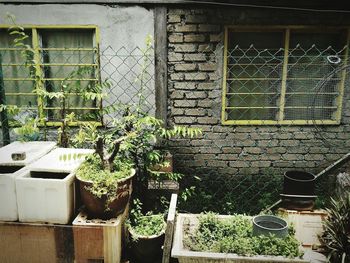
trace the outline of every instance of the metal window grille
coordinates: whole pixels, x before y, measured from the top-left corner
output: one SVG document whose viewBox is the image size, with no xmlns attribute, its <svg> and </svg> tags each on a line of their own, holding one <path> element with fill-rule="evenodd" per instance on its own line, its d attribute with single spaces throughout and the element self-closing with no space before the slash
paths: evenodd
<svg viewBox="0 0 350 263">
<path fill-rule="evenodd" d="M 346 70 L 336 70 L 340 68 L 346 66 L 348 62 L 348 33 L 343 30 L 324 32 L 315 31 L 311 29 L 301 30 L 291 28 L 258 31 L 254 29 L 249 31 L 225 29 L 225 40 L 223 94 L 222 124 L 252 125 L 291 124 L 303 125 L 314 124 L 336 124 L 340 123 L 342 101 L 346 76 Z M 338 72 L 327 79 L 327 85 L 317 85 L 332 72 Z"/>
<path fill-rule="evenodd" d="M 1 29 L 2 38 L 8 40 L 1 43 L 0 49 L 2 60 L 2 69 L 6 100 L 8 106 L 16 105 L 22 110 L 32 113 L 33 116 L 37 116 L 41 119 L 46 120 L 46 125 L 52 126 L 58 125 L 61 120 L 60 112 L 62 108 L 62 101 L 58 98 L 52 98 L 41 95 L 40 90 L 45 90 L 49 92 L 66 92 L 68 96 L 65 102 L 68 112 L 75 112 L 79 121 L 100 121 L 97 116 L 97 112 L 102 106 L 101 101 L 95 100 L 88 101 L 81 99 L 81 89 L 77 90 L 74 86 L 84 86 L 86 91 L 92 91 L 94 86 L 100 84 L 100 73 L 98 45 L 99 39 L 98 29 L 95 27 L 88 26 L 66 27 L 68 28 L 52 26 L 54 27 L 37 27 L 25 28 L 25 33 L 30 37 L 24 41 L 31 49 L 27 58 L 24 58 L 23 53 L 27 51 L 22 48 L 13 47 L 13 37 L 9 36 L 6 28 Z M 62 36 L 70 37 L 68 36 L 82 35 L 88 40 L 87 43 L 79 43 L 79 39 L 73 43 L 61 43 Z M 56 35 L 56 42 L 50 43 L 48 38 Z M 85 67 L 85 71 L 81 70 Z"/>
</svg>

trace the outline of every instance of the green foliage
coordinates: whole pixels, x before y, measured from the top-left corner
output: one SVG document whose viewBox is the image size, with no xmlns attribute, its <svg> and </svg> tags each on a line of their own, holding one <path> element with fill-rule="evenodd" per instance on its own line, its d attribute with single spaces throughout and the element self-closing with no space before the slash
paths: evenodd
<svg viewBox="0 0 350 263">
<path fill-rule="evenodd" d="M 80 179 L 87 181 L 92 182 L 92 186 L 87 188 L 92 194 L 99 198 L 106 197 L 107 200 L 106 205 L 106 212 L 108 209 L 108 205 L 116 198 L 117 190 L 117 182 L 129 176 L 130 176 L 130 171 L 132 167 L 132 163 L 131 163 L 126 160 L 119 159 L 115 160 L 115 166 L 116 168 L 114 172 L 107 170 L 103 169 L 100 158 L 95 154 L 86 157 L 86 161 L 82 163 L 82 164 L 77 171 L 76 176 Z"/>
<path fill-rule="evenodd" d="M 69 161 L 74 160 L 72 161 L 80 160 L 84 157 L 85 157 L 89 154 L 75 153 L 71 153 L 67 154 L 63 154 L 59 156 L 59 161 L 64 161 L 62 162 Z"/>
<path fill-rule="evenodd" d="M 8 114 L 13 115 L 15 115 L 19 113 L 20 109 L 19 110 L 18 106 L 14 105 L 6 105 L 0 104 L 0 112 L 4 111 L 6 110 Z"/>
<path fill-rule="evenodd" d="M 142 209 L 142 204 L 140 200 L 134 198 L 133 207 L 130 213 L 130 217 L 127 222 L 127 226 L 132 229 L 135 234 L 141 236 L 149 236 L 162 234 L 160 233 L 165 230 L 166 224 L 164 220 L 164 214 L 152 214 L 152 212 L 149 212 L 144 216 L 141 211 Z M 137 241 L 137 236 L 133 235 L 132 238 Z"/>
<path fill-rule="evenodd" d="M 328 209 L 326 209 L 328 213 L 328 218 L 325 220 L 324 225 L 325 231 L 322 239 L 327 248 L 330 262 L 337 262 L 346 263 L 350 262 L 350 193 L 344 193 L 344 195 L 340 196 L 336 199 L 331 199 L 330 205 Z"/>
<path fill-rule="evenodd" d="M 284 256 L 291 258 L 300 257 L 303 255 L 299 250 L 299 242 L 295 239 L 293 235 L 289 235 L 285 238 L 279 238 L 272 235 L 268 236 L 252 236 L 252 226 L 251 217 L 243 215 L 235 215 L 225 219 L 219 219 L 215 213 L 208 213 L 200 215 L 198 227 L 195 230 L 185 229 L 185 233 L 184 243 L 186 247 L 193 251 L 202 251 L 224 253 L 234 253 L 245 256 L 258 255 Z"/>
<path fill-rule="evenodd" d="M 60 126 L 58 130 L 58 144 L 62 147 L 67 147 L 71 144 L 69 125 L 74 122 L 78 122 L 79 118 L 70 110 L 71 106 L 70 98 L 71 94 L 77 94 L 86 101 L 94 101 L 98 104 L 106 95 L 102 90 L 110 88 L 110 83 L 107 81 L 100 83 L 89 83 L 87 86 L 82 84 L 81 79 L 90 78 L 94 73 L 95 69 L 90 66 L 80 66 L 68 74 L 60 83 L 56 91 L 52 91 L 44 89 L 44 76 L 38 72 L 36 66 L 39 61 L 35 61 L 34 50 L 30 45 L 26 44 L 26 41 L 29 37 L 24 30 L 24 28 L 16 24 L 14 16 L 8 14 L 8 20 L 14 25 L 9 28 L 9 34 L 14 37 L 13 46 L 19 50 L 22 58 L 25 62 L 25 66 L 29 69 L 29 77 L 34 80 L 33 83 L 33 93 L 42 98 L 42 101 L 47 103 L 54 99 L 59 102 L 60 110 Z M 94 120 L 101 119 L 102 113 L 99 111 L 95 111 L 92 116 L 85 116 Z M 28 124 L 23 124 L 21 132 L 29 132 L 28 128 L 33 123 L 30 119 Z M 37 116 L 38 121 L 43 123 L 47 120 L 42 116 Z M 0 111 L 6 110 L 9 111 L 8 106 L 4 105 L 0 105 Z"/>
<path fill-rule="evenodd" d="M 39 122 L 37 118 L 33 118 L 29 117 L 27 118 L 26 118 L 23 124 L 19 127 L 14 129 L 15 134 L 17 134 L 20 141 L 35 141 L 40 139 L 40 133 L 38 125 Z"/>
<path fill-rule="evenodd" d="M 179 202 L 179 209 L 193 213 L 199 213 L 203 211 L 210 211 L 222 214 L 247 213 L 252 215 L 257 214 L 262 210 L 280 199 L 280 195 L 282 188 L 283 176 L 274 174 L 262 175 L 239 175 L 223 174 L 219 173 L 215 170 L 206 170 L 198 173 L 202 176 L 187 176 L 182 180 L 181 189 L 195 187 L 195 191 L 188 197 L 186 202 Z"/>
</svg>

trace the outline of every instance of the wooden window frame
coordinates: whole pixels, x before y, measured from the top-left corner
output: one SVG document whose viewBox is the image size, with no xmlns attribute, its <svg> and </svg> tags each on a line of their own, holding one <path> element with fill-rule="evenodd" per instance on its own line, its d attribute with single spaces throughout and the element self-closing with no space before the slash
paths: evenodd
<svg viewBox="0 0 350 263">
<path fill-rule="evenodd" d="M 350 28 L 344 26 L 340 27 L 318 26 L 261 26 L 225 26 L 224 31 L 224 45 L 223 68 L 222 99 L 221 123 L 224 125 L 316 125 L 339 125 L 341 122 L 342 106 L 344 94 L 344 89 L 347 72 L 346 69 L 341 70 L 341 78 L 339 86 L 339 94 L 336 100 L 335 106 L 337 107 L 334 120 L 327 119 L 321 120 L 284 120 L 284 104 L 286 96 L 286 83 L 288 79 L 287 73 L 290 36 L 290 30 L 311 30 L 323 32 L 330 30 L 344 30 L 346 33 L 345 61 L 348 61 L 350 37 Z M 243 32 L 272 32 L 277 30 L 284 32 L 284 53 L 282 74 L 282 78 L 280 102 L 278 108 L 278 120 L 238 120 L 226 119 L 227 99 L 228 52 L 228 44 L 229 38 L 228 36 L 230 31 Z"/>
<path fill-rule="evenodd" d="M 37 61 L 35 65 L 37 75 L 42 76 L 43 72 L 42 67 L 46 65 L 41 62 L 41 52 L 44 50 L 58 50 L 54 48 L 44 48 L 40 47 L 40 42 L 39 38 L 40 34 L 39 30 L 59 30 L 61 29 L 92 30 L 94 33 L 93 39 L 95 47 L 91 49 L 85 49 L 87 50 L 96 52 L 97 59 L 96 60 L 96 64 L 91 64 L 79 63 L 79 66 L 95 66 L 97 70 L 96 71 L 96 77 L 94 80 L 101 84 L 100 59 L 99 49 L 100 45 L 100 31 L 98 25 L 18 25 L 27 30 L 31 31 L 31 42 L 34 53 L 34 61 Z M 33 106 L 32 108 L 38 110 L 38 116 L 40 120 L 45 120 L 45 115 L 44 111 L 45 109 L 44 102 L 44 98 L 40 94 L 40 90 L 44 90 L 45 88 L 44 82 L 36 81 L 36 93 L 15 93 L 16 95 L 25 96 L 37 96 L 37 106 Z M 102 125 L 102 120 L 100 121 L 74 121 L 69 123 L 69 126 L 76 126 L 80 124 L 87 123 L 93 123 L 98 125 Z M 39 126 L 53 126 L 55 127 L 63 124 L 61 122 L 53 121 L 40 121 Z M 85 110 L 94 109 L 102 109 L 102 100 L 97 102 L 97 107 L 91 108 L 73 108 L 78 110 L 81 109 Z M 8 29 L 15 25 L 4 24 L 0 24 L 0 29 Z M 10 48 L 0 48 L 0 50 L 15 50 L 16 48 L 8 47 Z M 73 66 L 78 64 L 64 64 L 67 66 Z M 24 78 L 24 80 L 31 80 L 29 77 L 28 78 Z M 57 80 L 54 78 L 50 78 L 50 80 Z M 9 96 L 9 92 L 4 94 Z"/>
</svg>

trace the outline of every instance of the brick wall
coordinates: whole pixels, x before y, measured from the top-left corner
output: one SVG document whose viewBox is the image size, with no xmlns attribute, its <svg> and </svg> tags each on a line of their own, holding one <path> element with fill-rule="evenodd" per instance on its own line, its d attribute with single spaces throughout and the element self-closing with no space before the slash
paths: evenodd
<svg viewBox="0 0 350 263">
<path fill-rule="evenodd" d="M 350 19 L 338 14 L 335 18 L 332 14 L 310 14 L 301 12 L 273 11 L 253 9 L 218 9 L 170 8 L 168 12 L 168 80 L 169 84 L 168 109 L 168 116 L 169 124 L 190 125 L 202 128 L 203 134 L 200 138 L 189 140 L 178 140 L 171 142 L 175 156 L 176 167 L 182 171 L 194 173 L 213 172 L 223 174 L 264 174 L 273 172 L 280 173 L 289 169 L 300 169 L 313 172 L 317 172 L 346 153 L 350 151 L 350 116 L 349 85 L 346 86 L 342 116 L 342 124 L 338 126 L 237 126 L 221 126 L 222 76 L 223 36 L 224 25 L 267 25 L 314 24 L 338 25 L 349 23 Z"/>
</svg>

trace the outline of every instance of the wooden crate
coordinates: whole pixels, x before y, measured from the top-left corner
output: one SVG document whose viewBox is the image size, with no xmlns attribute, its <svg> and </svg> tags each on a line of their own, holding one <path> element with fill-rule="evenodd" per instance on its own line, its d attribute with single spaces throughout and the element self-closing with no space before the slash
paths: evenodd
<svg viewBox="0 0 350 263">
<path fill-rule="evenodd" d="M 124 222 L 127 209 L 124 213 L 116 218 L 107 220 L 97 219 L 89 219 L 85 212 L 80 212 L 73 222 L 73 230 L 75 254 L 75 262 L 79 263 L 95 261 L 99 261 L 107 263 L 120 263 L 122 246 L 122 233 L 124 226 Z"/>
<path fill-rule="evenodd" d="M 322 221 L 323 222 L 327 216 L 327 214 L 324 210 L 304 211 L 297 211 L 293 210 L 279 209 L 279 212 L 286 215 L 288 223 L 292 223 L 295 228 L 296 233 L 295 234 L 297 240 L 301 242 L 303 247 L 307 248 L 313 247 L 317 247 L 321 245 L 319 238 L 322 234 L 324 230 Z"/>
<path fill-rule="evenodd" d="M 22 263 L 29 262 L 45 263 L 50 262 L 56 263 L 73 261 L 73 236 L 71 227 L 60 226 L 49 224 L 33 224 L 13 222 L 0 222 L 0 262 Z"/>
</svg>

